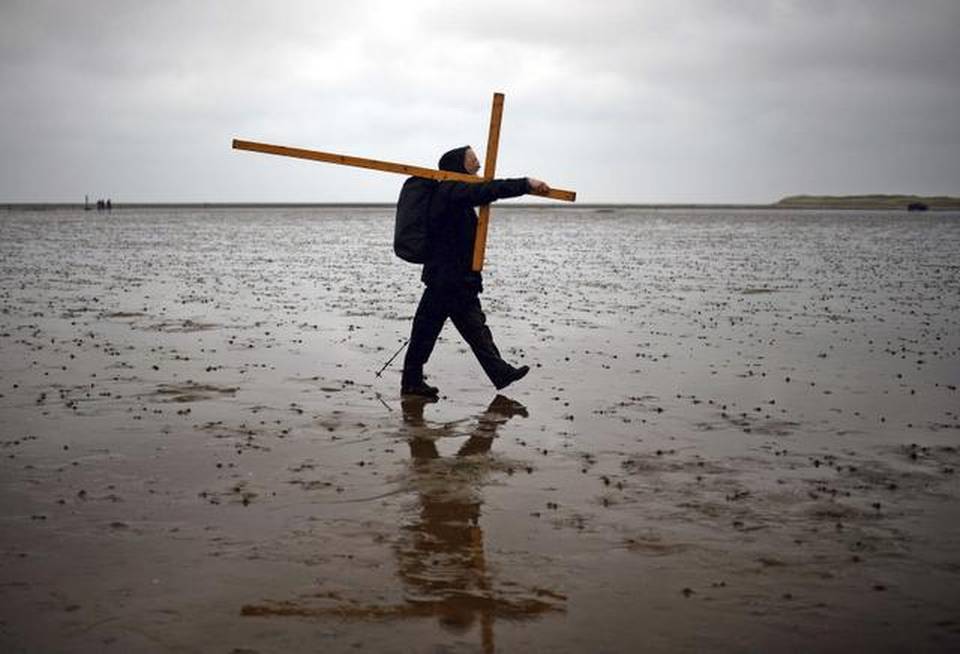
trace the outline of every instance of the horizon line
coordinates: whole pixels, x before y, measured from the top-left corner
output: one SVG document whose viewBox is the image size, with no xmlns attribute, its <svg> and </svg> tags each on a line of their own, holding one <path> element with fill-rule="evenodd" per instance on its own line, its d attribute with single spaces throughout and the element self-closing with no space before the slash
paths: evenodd
<svg viewBox="0 0 960 654">
<path fill-rule="evenodd" d="M 617 208 L 672 209 L 696 208 L 769 209 L 898 209 L 903 208 L 890 203 L 910 199 L 930 202 L 932 206 L 936 200 L 951 205 L 946 207 L 928 206 L 932 210 L 957 210 L 956 204 L 960 204 L 960 197 L 945 195 L 885 194 L 866 194 L 839 196 L 803 195 L 784 196 L 773 202 L 583 202 L 561 205 L 541 201 L 527 202 L 511 202 L 498 205 L 519 208 L 533 208 L 540 209 L 550 207 L 563 211 L 575 210 L 579 208 L 592 209 Z M 377 208 L 396 207 L 396 201 L 304 201 L 300 202 L 268 201 L 114 201 L 110 197 L 111 209 L 174 208 L 330 208 L 337 207 L 360 208 L 364 207 Z M 97 199 L 94 203 L 74 201 L 67 202 L 59 201 L 0 201 L 0 207 L 8 210 L 19 209 L 96 209 Z"/>
<path fill-rule="evenodd" d="M 113 209 L 123 208 L 174 207 L 302 207 L 396 207 L 396 201 L 307 201 L 303 202 L 265 201 L 138 201 L 123 202 L 111 200 Z M 507 206 L 527 208 L 541 208 L 552 207 L 566 209 L 574 209 L 578 207 L 710 207 L 775 207 L 776 203 L 724 202 L 588 202 L 568 204 L 560 204 L 544 202 L 516 202 L 502 203 L 498 200 L 498 206 Z M 83 202 L 39 201 L 9 202 L 0 201 L 0 207 L 9 208 L 85 208 L 96 209 L 94 202 L 86 206 Z"/>
</svg>

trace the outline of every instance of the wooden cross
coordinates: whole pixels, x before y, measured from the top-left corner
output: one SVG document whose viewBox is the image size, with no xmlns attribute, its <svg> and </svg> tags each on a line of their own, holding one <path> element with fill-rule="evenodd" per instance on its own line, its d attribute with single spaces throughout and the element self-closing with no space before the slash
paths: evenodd
<svg viewBox="0 0 960 654">
<path fill-rule="evenodd" d="M 485 161 L 482 177 L 467 174 L 352 156 L 234 139 L 232 148 L 357 167 L 439 180 L 453 180 L 471 183 L 478 183 L 494 179 L 504 98 L 501 92 L 494 95 Z M 472 270 L 481 271 L 483 266 L 490 211 L 489 205 L 485 205 L 480 208 L 473 252 Z M 552 188 L 549 192 L 535 194 L 555 199 L 572 202 L 576 200 L 576 192 Z"/>
</svg>

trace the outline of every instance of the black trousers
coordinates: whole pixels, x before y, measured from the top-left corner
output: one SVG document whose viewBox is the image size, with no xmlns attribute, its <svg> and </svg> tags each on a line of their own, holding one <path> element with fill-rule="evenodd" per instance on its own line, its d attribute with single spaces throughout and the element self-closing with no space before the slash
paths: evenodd
<svg viewBox="0 0 960 654">
<path fill-rule="evenodd" d="M 448 317 L 470 347 L 489 379 L 496 385 L 503 381 L 515 369 L 504 361 L 494 342 L 479 301 L 478 293 L 470 287 L 454 287 L 426 286 L 414 317 L 409 345 L 404 361 L 403 386 L 422 382 L 423 368 L 430 356 Z"/>
</svg>

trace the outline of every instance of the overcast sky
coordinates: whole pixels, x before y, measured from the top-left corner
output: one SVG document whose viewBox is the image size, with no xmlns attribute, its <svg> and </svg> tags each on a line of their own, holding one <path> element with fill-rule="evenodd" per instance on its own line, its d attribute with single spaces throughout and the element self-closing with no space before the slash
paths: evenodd
<svg viewBox="0 0 960 654">
<path fill-rule="evenodd" d="M 655 0 L 297 1 L 0 1 L 0 202 L 82 201 L 84 194 L 124 201 L 394 201 L 403 178 L 396 175 L 230 150 L 233 137 L 432 166 L 444 150 L 470 142 L 483 159 L 493 91 L 506 93 L 497 176 L 536 176 L 558 187 L 577 190 L 582 202 L 769 202 L 789 194 L 919 193 L 960 195 L 960 3 L 956 0 Z"/>
</svg>

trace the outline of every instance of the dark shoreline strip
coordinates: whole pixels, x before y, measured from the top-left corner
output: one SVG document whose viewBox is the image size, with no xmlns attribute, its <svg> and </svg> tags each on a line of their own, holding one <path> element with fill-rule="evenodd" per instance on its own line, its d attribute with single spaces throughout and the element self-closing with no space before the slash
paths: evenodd
<svg viewBox="0 0 960 654">
<path fill-rule="evenodd" d="M 684 203 L 670 204 L 666 203 L 654 204 L 638 203 L 624 204 L 584 203 L 573 206 L 560 206 L 550 203 L 526 203 L 510 202 L 501 206 L 513 208 L 548 209 L 555 211 L 614 210 L 632 209 L 651 210 L 751 210 L 774 211 L 866 211 L 907 212 L 906 207 L 887 206 L 805 205 L 763 204 L 706 204 Z M 220 203 L 216 202 L 206 203 L 114 203 L 112 210 L 101 210 L 94 213 L 107 213 L 111 211 L 163 209 L 291 209 L 368 208 L 393 210 L 395 203 L 361 202 L 356 203 L 344 202 L 324 203 L 320 202 L 300 203 Z M 83 203 L 0 203 L 0 209 L 8 211 L 84 210 Z M 929 206 L 929 212 L 960 212 L 960 202 L 955 206 Z"/>
</svg>

